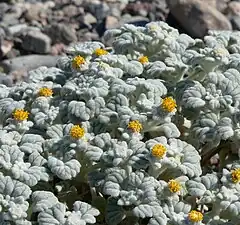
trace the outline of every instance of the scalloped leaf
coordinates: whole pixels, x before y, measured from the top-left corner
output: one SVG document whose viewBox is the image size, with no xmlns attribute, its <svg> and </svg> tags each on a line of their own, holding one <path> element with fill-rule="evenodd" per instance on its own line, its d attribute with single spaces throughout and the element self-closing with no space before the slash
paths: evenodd
<svg viewBox="0 0 240 225">
<path fill-rule="evenodd" d="M 76 159 L 72 159 L 65 163 L 62 161 L 52 156 L 48 157 L 48 165 L 51 170 L 51 172 L 58 176 L 59 178 L 63 180 L 67 180 L 77 176 L 77 175 L 80 171 L 81 165 Z"/>
</svg>

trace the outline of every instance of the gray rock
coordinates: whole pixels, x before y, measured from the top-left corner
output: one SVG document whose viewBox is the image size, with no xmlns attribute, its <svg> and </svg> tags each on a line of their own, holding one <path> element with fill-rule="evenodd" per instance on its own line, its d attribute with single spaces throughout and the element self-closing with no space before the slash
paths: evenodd
<svg viewBox="0 0 240 225">
<path fill-rule="evenodd" d="M 3 14 L 1 23 L 5 25 L 6 26 L 14 25 L 19 23 L 19 20 L 17 20 L 21 17 L 22 13 L 22 9 L 21 8 L 16 6 L 12 6 L 11 9 L 11 11 L 7 13 L 6 12 Z"/>
<path fill-rule="evenodd" d="M 236 30 L 240 30 L 240 16 L 233 15 L 235 16 L 232 16 L 230 20 L 232 24 L 233 29 Z"/>
<path fill-rule="evenodd" d="M 3 84 L 9 87 L 13 86 L 13 80 L 12 76 L 5 74 L 0 72 L 0 84 Z"/>
<path fill-rule="evenodd" d="M 0 63 L 0 67 L 4 68 L 3 69 L 3 72 L 8 74 L 11 73 L 22 70 L 27 71 L 38 68 L 38 67 L 43 66 L 51 67 L 56 66 L 59 56 L 43 55 L 37 55 L 33 54 L 35 55 L 30 55 L 17 57 L 12 59 L 4 60 L 1 62 Z"/>
<path fill-rule="evenodd" d="M 86 1 L 82 4 L 91 12 L 91 14 L 95 16 L 97 20 L 103 20 L 108 14 L 110 10 L 109 6 L 104 2 L 100 2 L 96 1 L 97 2 L 90 2 L 89 4 L 89 0 L 84 0 Z"/>
<path fill-rule="evenodd" d="M 46 33 L 52 40 L 52 42 L 53 44 L 58 43 L 63 43 L 67 45 L 73 42 L 77 41 L 76 31 L 73 28 L 62 23 L 54 23 L 50 25 L 49 25 L 44 28 L 44 33 Z"/>
<path fill-rule="evenodd" d="M 11 35 L 15 35 L 17 33 L 21 32 L 22 30 L 27 28 L 28 27 L 27 24 L 18 24 L 8 27 L 8 31 L 9 31 Z"/>
<path fill-rule="evenodd" d="M 199 38 L 203 38 L 207 34 L 208 30 L 232 30 L 231 24 L 227 18 L 220 12 L 216 8 L 206 3 L 211 0 L 174 0 L 167 0 L 168 5 L 170 9 L 171 13 L 175 18 L 181 25 L 191 36 Z"/>
<path fill-rule="evenodd" d="M 82 20 L 82 24 L 83 22 L 86 26 L 91 27 L 91 25 L 96 23 L 97 21 L 97 20 L 91 13 L 87 13 L 83 16 Z"/>
<path fill-rule="evenodd" d="M 24 50 L 36 53 L 45 54 L 50 52 L 51 50 L 51 39 L 45 34 L 39 31 L 35 31 L 31 30 L 27 32 L 22 41 L 22 47 Z"/>
</svg>

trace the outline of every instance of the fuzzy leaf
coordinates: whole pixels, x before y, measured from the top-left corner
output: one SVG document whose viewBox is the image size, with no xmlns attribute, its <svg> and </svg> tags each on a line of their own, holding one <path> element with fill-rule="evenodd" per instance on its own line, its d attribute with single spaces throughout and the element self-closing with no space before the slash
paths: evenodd
<svg viewBox="0 0 240 225">
<path fill-rule="evenodd" d="M 33 192 L 32 196 L 33 208 L 33 212 L 42 212 L 47 210 L 51 208 L 57 204 L 58 203 L 58 199 L 57 198 L 52 192 L 42 191 L 37 191 Z"/>
<path fill-rule="evenodd" d="M 81 165 L 76 159 L 72 159 L 69 161 L 65 163 L 62 161 L 57 159 L 57 158 L 50 156 L 48 159 L 48 165 L 52 172 L 53 173 L 59 177 L 60 179 L 67 180 L 77 176 L 77 175 L 80 171 Z"/>
</svg>

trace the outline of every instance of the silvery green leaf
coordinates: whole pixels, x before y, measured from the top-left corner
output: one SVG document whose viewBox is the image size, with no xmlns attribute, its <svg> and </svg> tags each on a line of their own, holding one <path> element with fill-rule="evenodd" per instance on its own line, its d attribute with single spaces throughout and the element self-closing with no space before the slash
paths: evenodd
<svg viewBox="0 0 240 225">
<path fill-rule="evenodd" d="M 144 142 L 142 142 L 135 140 L 131 140 L 129 143 L 129 148 L 133 150 L 133 153 L 129 158 L 128 162 L 133 168 L 138 169 L 145 169 L 147 168 L 149 163 L 147 159 L 148 150 L 146 148 Z"/>
<path fill-rule="evenodd" d="M 165 135 L 166 137 L 171 138 L 176 138 L 180 136 L 180 132 L 175 124 L 170 122 L 171 123 L 165 123 L 161 125 L 157 128 L 158 130 L 159 131 Z"/>
<path fill-rule="evenodd" d="M 31 191 L 30 187 L 23 183 L 16 180 L 14 180 L 10 177 L 9 176 L 3 177 L 5 176 L 0 175 L 0 193 L 4 195 L 8 195 L 14 198 L 22 197 L 25 201 L 26 200 L 28 199 L 32 191 Z"/>
<path fill-rule="evenodd" d="M 4 168 L 6 170 L 11 170 L 12 167 L 16 161 L 23 162 L 24 153 L 20 151 L 17 145 L 10 146 L 6 145 L 2 145 L 0 149 L 0 162 L 1 168 Z"/>
<path fill-rule="evenodd" d="M 22 152 L 30 154 L 34 152 L 39 152 L 39 153 L 43 152 L 43 150 L 42 146 L 38 144 L 28 143 L 23 143 L 19 148 Z"/>
<path fill-rule="evenodd" d="M 48 181 L 49 177 L 45 167 L 33 166 L 32 167 L 30 163 L 26 163 L 20 162 L 19 163 L 15 163 L 11 169 L 11 172 L 14 178 L 30 186 L 35 186 L 40 180 L 47 181 Z"/>
<path fill-rule="evenodd" d="M 91 111 L 89 108 L 87 108 L 85 103 L 83 102 L 75 101 L 71 101 L 68 106 L 68 112 L 70 117 L 73 117 L 77 119 L 77 120 L 81 120 L 86 121 L 90 119 Z"/>
<path fill-rule="evenodd" d="M 8 132 L 5 130 L 0 130 L 0 144 L 2 145 L 6 145 L 10 146 L 13 145 L 17 145 L 21 140 L 21 135 L 16 131 Z"/>
<path fill-rule="evenodd" d="M 216 128 L 216 131 L 219 138 L 223 140 L 226 140 L 230 138 L 234 135 L 234 130 L 232 128 L 232 122 L 230 118 L 226 117 L 223 118 L 222 117 L 218 124 Z"/>
<path fill-rule="evenodd" d="M 42 155 L 40 155 L 38 151 L 34 151 L 29 155 L 28 160 L 28 162 L 31 163 L 32 166 L 36 166 L 41 167 L 48 162 L 47 161 Z"/>
<path fill-rule="evenodd" d="M 219 180 L 216 174 L 210 173 L 207 174 L 203 176 L 201 176 L 201 183 L 204 184 L 207 190 L 211 190 L 217 187 L 218 185 Z"/>
<path fill-rule="evenodd" d="M 25 134 L 22 136 L 21 143 L 21 144 L 28 143 L 36 144 L 41 145 L 42 145 L 42 142 L 43 144 L 45 140 L 44 139 L 42 136 L 35 134 Z"/>
<path fill-rule="evenodd" d="M 112 163 L 114 167 L 115 166 L 120 166 L 120 165 L 125 163 L 128 159 L 131 154 L 132 154 L 132 150 L 128 148 L 127 143 L 125 142 L 117 142 L 113 140 L 111 140 L 108 150 L 103 153 L 102 158 L 106 163 Z"/>
<path fill-rule="evenodd" d="M 239 218 L 240 210 L 240 204 L 239 200 L 235 202 L 232 202 L 226 210 L 227 215 L 228 213 L 228 218 L 233 218 L 235 217 Z"/>
<path fill-rule="evenodd" d="M 59 139 L 63 137 L 63 125 L 61 124 L 55 124 L 51 126 L 50 125 L 47 129 L 47 132 L 46 132 L 49 137 L 53 139 Z"/>
<path fill-rule="evenodd" d="M 72 159 L 66 162 L 64 162 L 52 156 L 49 156 L 48 159 L 48 165 L 51 171 L 61 179 L 66 180 L 70 179 L 77 176 L 77 175 L 80 171 L 81 165 L 76 159 Z"/>
<path fill-rule="evenodd" d="M 90 118 L 94 118 L 93 117 L 98 115 L 100 112 L 102 107 L 103 108 L 105 106 L 105 102 L 103 98 L 101 97 L 97 97 L 97 98 L 89 100 L 86 105 L 90 110 L 92 113 L 90 114 Z"/>
<path fill-rule="evenodd" d="M 120 198 L 118 201 L 118 205 L 138 205 L 141 201 L 143 205 L 144 204 L 150 203 L 156 201 L 156 193 L 155 189 L 156 184 L 156 180 L 152 177 L 145 176 L 144 173 L 137 171 L 138 172 L 133 172 L 129 175 L 128 179 L 126 179 L 124 183 L 126 186 L 125 188 L 123 185 L 122 189 L 119 194 Z"/>
<path fill-rule="evenodd" d="M 148 225 L 167 225 L 168 223 L 168 219 L 166 215 L 162 212 L 162 210 L 156 213 L 158 214 L 154 215 L 153 216 L 150 220 L 149 219 Z"/>
<path fill-rule="evenodd" d="M 134 216 L 141 218 L 152 217 L 155 215 L 159 215 L 162 210 L 161 206 L 156 202 L 151 202 L 153 203 L 145 204 L 141 204 L 135 207 L 134 206 L 133 212 Z M 165 214 L 161 213 L 162 217 L 164 214 L 165 218 L 164 216 L 165 220 L 166 218 Z"/>
<path fill-rule="evenodd" d="M 66 50 L 69 53 L 75 55 L 81 55 L 83 56 L 92 55 L 95 49 L 102 48 L 105 46 L 100 42 L 96 41 L 87 41 L 85 42 L 72 43 Z"/>
<path fill-rule="evenodd" d="M 195 135 L 195 136 L 199 141 L 201 143 L 210 142 L 208 141 L 214 142 L 216 139 L 216 134 L 214 129 L 217 124 L 219 120 L 219 116 L 214 113 L 210 112 L 208 113 L 201 113 L 198 118 L 198 119 L 194 121 L 192 126 L 192 130 Z"/>
<path fill-rule="evenodd" d="M 108 54 L 103 56 L 102 55 L 101 59 L 103 62 L 108 64 L 113 67 L 116 67 L 121 69 L 126 73 L 130 74 L 132 76 L 136 76 L 140 75 L 143 71 L 143 67 L 141 63 L 137 61 L 129 61 L 127 57 L 124 55 L 116 55 Z"/>
<path fill-rule="evenodd" d="M 65 225 L 72 225 L 79 224 L 83 225 L 90 224 L 95 224 L 96 222 L 96 218 L 94 218 L 100 214 L 99 210 L 84 202 L 78 201 L 76 201 L 73 206 L 73 212 L 71 212 L 70 216 L 69 214 L 66 220 Z"/>
<path fill-rule="evenodd" d="M 116 170 L 106 176 L 104 185 L 103 190 L 104 194 L 109 195 L 115 197 L 117 197 L 119 194 L 121 189 L 121 185 L 123 182 L 125 178 L 126 180 L 127 175 L 125 170 L 123 170 L 117 169 L 119 170 Z"/>
<path fill-rule="evenodd" d="M 122 220 L 124 220 L 126 216 L 125 213 L 124 208 L 123 210 L 122 206 L 117 205 L 117 199 L 112 197 L 111 196 L 108 200 L 106 210 L 106 220 L 107 224 L 115 225 L 119 224 Z"/>
<path fill-rule="evenodd" d="M 56 196 L 51 192 L 45 191 L 34 191 L 32 195 L 32 201 L 33 207 L 32 205 L 33 211 L 34 212 L 43 212 L 47 210 L 52 208 L 53 207 L 57 204 L 58 204 L 58 200 Z"/>
<path fill-rule="evenodd" d="M 188 108 L 200 108 L 204 106 L 205 105 L 205 101 L 202 99 L 205 95 L 206 93 L 205 89 L 199 82 L 195 81 L 194 84 L 193 82 L 191 87 L 189 83 L 189 86 L 184 92 L 182 96 L 182 103 L 183 107 Z"/>
<path fill-rule="evenodd" d="M 201 158 L 199 154 L 195 148 L 191 145 L 184 141 L 178 140 L 180 139 L 171 138 L 172 139 L 169 139 L 170 150 L 171 148 L 176 151 L 175 152 L 174 154 L 175 156 L 175 163 L 177 163 L 177 167 L 174 169 L 179 169 L 184 175 L 188 175 L 190 177 L 197 177 L 201 175 L 202 171 L 200 163 Z"/>
<path fill-rule="evenodd" d="M 94 161 L 99 161 L 103 153 L 103 150 L 100 148 L 96 146 L 92 146 L 90 145 L 85 152 L 85 155 L 89 160 Z"/>
<path fill-rule="evenodd" d="M 191 208 L 191 204 L 187 203 L 188 202 L 179 201 L 178 204 L 177 202 L 175 206 L 174 204 L 174 210 L 176 213 L 180 213 L 182 212 L 186 214 L 189 212 L 190 212 Z"/>
<path fill-rule="evenodd" d="M 72 71 L 72 58 L 69 56 L 63 56 L 57 59 L 57 67 L 62 70 L 66 72 L 71 73 Z"/>
<path fill-rule="evenodd" d="M 45 66 L 42 66 L 34 70 L 29 71 L 28 80 L 29 82 L 38 83 L 39 81 L 48 80 L 53 80 L 58 83 L 59 83 L 60 80 L 60 84 L 65 82 L 62 82 L 66 79 L 62 70 L 54 67 L 49 68 Z"/>
<path fill-rule="evenodd" d="M 190 195 L 199 197 L 203 196 L 206 190 L 207 190 L 203 184 L 199 182 L 192 180 L 190 180 L 186 182 L 186 185 L 188 192 Z"/>
<path fill-rule="evenodd" d="M 91 140 L 92 145 L 94 145 L 102 149 L 106 149 L 104 148 L 108 147 L 109 144 L 111 140 L 111 137 L 109 133 L 103 133 L 96 135 L 93 140 Z"/>
<path fill-rule="evenodd" d="M 48 210 L 41 211 L 38 215 L 38 221 L 39 225 L 62 225 L 64 224 L 66 219 L 65 220 L 66 206 L 62 203 L 58 203 L 52 207 L 47 209 Z"/>
</svg>

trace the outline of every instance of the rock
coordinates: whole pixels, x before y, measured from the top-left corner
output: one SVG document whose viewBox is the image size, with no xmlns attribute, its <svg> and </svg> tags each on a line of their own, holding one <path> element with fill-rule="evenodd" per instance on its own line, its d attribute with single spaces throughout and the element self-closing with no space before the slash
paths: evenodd
<svg viewBox="0 0 240 225">
<path fill-rule="evenodd" d="M 51 55 L 59 55 L 64 52 L 65 48 L 65 45 L 62 43 L 57 44 L 53 45 L 51 51 Z"/>
<path fill-rule="evenodd" d="M 230 0 L 219 0 L 217 1 L 216 2 L 216 7 L 218 10 L 219 11 L 225 14 L 226 9 L 227 11 L 228 3 Z"/>
<path fill-rule="evenodd" d="M 228 9 L 227 7 L 226 13 L 229 14 L 227 15 L 231 17 L 232 16 L 240 16 L 240 2 L 234 1 L 230 2 L 228 5 Z"/>
<path fill-rule="evenodd" d="M 2 17 L 2 19 L 1 23 L 2 23 L 6 26 L 14 25 L 19 23 L 19 19 L 21 16 L 23 12 L 22 13 L 22 9 L 16 6 L 12 6 L 8 11 L 6 14 L 6 11 Z"/>
<path fill-rule="evenodd" d="M 7 73 L 12 73 L 18 71 L 23 70 L 26 72 L 28 72 L 30 70 L 35 69 L 41 66 L 45 66 L 50 67 L 56 66 L 57 61 L 59 58 L 59 56 L 41 55 L 37 55 L 33 54 L 35 55 L 30 55 L 17 57 L 12 59 L 4 60 L 1 62 L 0 63 L 0 67 L 4 68 L 3 69 L 3 72 L 9 74 Z"/>
<path fill-rule="evenodd" d="M 206 0 L 203 1 L 199 0 L 167 0 L 168 5 L 172 14 L 176 19 L 186 30 L 192 37 L 199 38 L 203 38 L 207 34 L 208 30 L 232 30 L 231 24 L 228 20 L 223 14 L 213 7 L 207 4 L 206 5 Z"/>
<path fill-rule="evenodd" d="M 54 44 L 59 43 L 63 43 L 67 45 L 71 43 L 72 42 L 76 42 L 77 40 L 76 31 L 71 27 L 62 23 L 54 23 L 50 25 L 49 25 L 44 28 L 44 33 L 45 33 L 52 39 L 52 43 Z"/>
<path fill-rule="evenodd" d="M 1 48 L 0 51 L 2 52 L 2 56 L 4 56 L 9 52 L 10 52 L 13 46 L 13 42 L 11 41 L 6 40 L 2 41 L 2 43 L 0 47 Z"/>
<path fill-rule="evenodd" d="M 0 42 L 3 41 L 6 36 L 5 30 L 4 29 L 0 27 Z"/>
<path fill-rule="evenodd" d="M 235 30 L 240 30 L 240 16 L 239 16 L 233 15 L 235 16 L 232 16 L 230 20 L 233 28 Z"/>
<path fill-rule="evenodd" d="M 23 38 L 22 41 L 22 47 L 24 50 L 36 53 L 45 54 L 50 52 L 51 50 L 51 39 L 46 35 L 39 31 L 29 30 Z"/>
<path fill-rule="evenodd" d="M 104 2 L 98 2 L 100 1 L 92 2 L 92 3 L 87 0 L 85 0 L 85 2 L 83 4 L 84 8 L 85 6 L 86 8 L 91 14 L 95 16 L 98 21 L 100 21 L 104 19 L 108 14 L 108 13 L 110 10 L 109 6 Z"/>
<path fill-rule="evenodd" d="M 113 16 L 107 16 L 105 22 L 105 28 L 106 30 L 111 29 L 118 27 L 119 20 L 117 20 L 119 19 Z"/>
<path fill-rule="evenodd" d="M 28 27 L 28 25 L 26 24 L 18 24 L 11 26 L 8 28 L 8 32 L 9 31 L 11 35 L 15 35 L 15 34 L 20 32 Z"/>
<path fill-rule="evenodd" d="M 64 7 L 63 6 L 62 12 L 63 10 L 64 16 L 65 16 L 69 18 L 76 16 L 79 14 L 79 11 L 77 7 L 73 5 L 68 5 Z"/>
<path fill-rule="evenodd" d="M 148 2 L 147 2 L 135 1 L 137 2 L 129 3 L 123 11 L 123 13 L 130 13 L 132 15 L 138 15 L 146 17 L 150 11 L 151 12 L 153 9 L 153 4 Z"/>
<path fill-rule="evenodd" d="M 100 40 L 99 35 L 95 32 L 90 32 L 86 29 L 82 29 L 77 32 L 78 40 L 79 42 L 90 41 L 98 41 Z"/>
<path fill-rule="evenodd" d="M 24 14 L 24 16 L 27 21 L 37 20 L 37 22 L 40 18 L 41 5 L 37 4 L 35 4 L 29 8 Z"/>
<path fill-rule="evenodd" d="M 0 21 L 2 19 L 4 15 L 10 7 L 7 3 L 2 2 L 1 4 L 0 2 Z"/>
<path fill-rule="evenodd" d="M 222 1 L 220 0 L 198 0 L 201 1 L 203 3 L 207 4 L 209 6 L 216 8 L 217 6 L 217 1 Z"/>
<path fill-rule="evenodd" d="M 12 76 L 6 75 L 8 74 L 2 73 L 0 71 L 0 84 L 3 84 L 9 87 L 13 86 L 13 81 Z"/>
<path fill-rule="evenodd" d="M 97 23 L 97 19 L 90 13 L 86 13 L 83 17 L 82 21 L 81 22 L 85 25 L 91 28 L 91 25 Z"/>
</svg>

